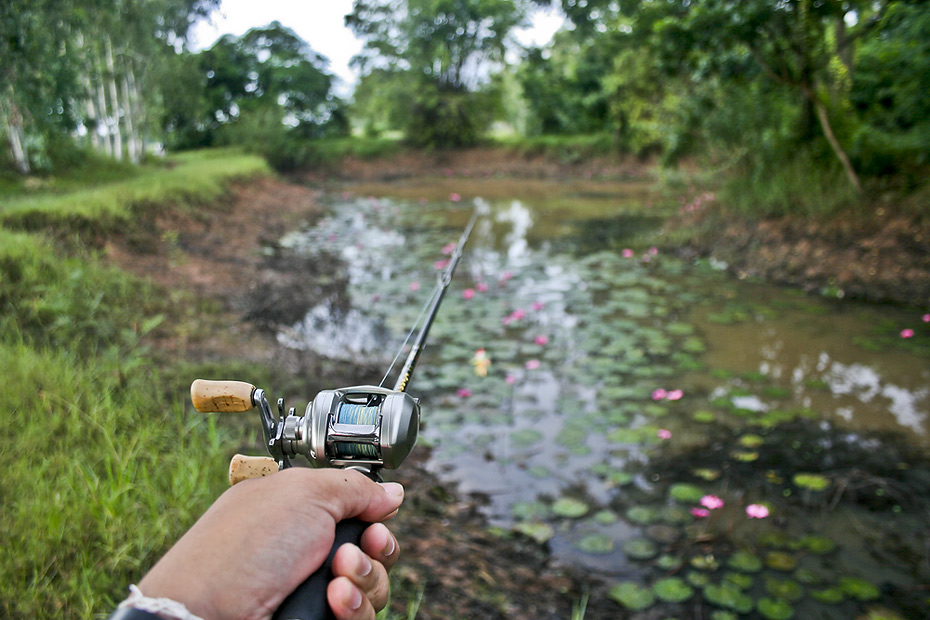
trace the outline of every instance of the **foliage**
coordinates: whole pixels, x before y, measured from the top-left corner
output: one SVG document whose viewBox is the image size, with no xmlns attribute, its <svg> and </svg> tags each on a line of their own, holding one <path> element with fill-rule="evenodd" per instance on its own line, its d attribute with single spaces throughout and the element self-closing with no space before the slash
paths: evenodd
<svg viewBox="0 0 930 620">
<path fill-rule="evenodd" d="M 372 109 L 382 104 L 387 112 L 367 124 L 373 129 L 386 120 L 402 131 L 413 144 L 431 147 L 452 147 L 473 144 L 482 136 L 492 117 L 496 99 L 493 89 L 487 89 L 487 69 L 502 60 L 507 40 L 512 29 L 523 21 L 524 11 L 522 4 L 511 0 L 407 0 L 403 2 L 384 0 L 355 0 L 352 14 L 346 16 L 346 24 L 366 43 L 363 52 L 354 60 L 366 75 L 374 75 L 371 82 L 389 85 L 383 96 L 369 86 L 363 88 L 360 109 Z M 409 92 L 398 101 L 390 97 L 403 89 Z"/>
</svg>

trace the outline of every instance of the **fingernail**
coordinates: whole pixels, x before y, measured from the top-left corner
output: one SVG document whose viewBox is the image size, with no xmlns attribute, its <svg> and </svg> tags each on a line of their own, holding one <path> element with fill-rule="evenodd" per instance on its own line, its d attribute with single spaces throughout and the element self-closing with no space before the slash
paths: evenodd
<svg viewBox="0 0 930 620">
<path fill-rule="evenodd" d="M 349 595 L 344 601 L 347 607 L 353 610 L 357 610 L 361 607 L 362 603 L 362 593 L 358 588 L 351 586 L 349 590 Z"/>
<path fill-rule="evenodd" d="M 404 489 L 402 485 L 398 483 L 394 482 L 386 482 L 381 484 L 385 492 L 392 497 L 397 498 L 402 500 L 404 497 Z"/>
<path fill-rule="evenodd" d="M 391 556 L 395 552 L 396 548 L 396 542 L 393 536 L 389 535 L 389 539 L 387 545 L 383 548 L 382 554 L 386 557 Z"/>
<path fill-rule="evenodd" d="M 367 555 L 359 551 L 360 559 L 358 566 L 357 571 L 358 576 L 364 577 L 371 573 L 373 567 Z"/>
</svg>

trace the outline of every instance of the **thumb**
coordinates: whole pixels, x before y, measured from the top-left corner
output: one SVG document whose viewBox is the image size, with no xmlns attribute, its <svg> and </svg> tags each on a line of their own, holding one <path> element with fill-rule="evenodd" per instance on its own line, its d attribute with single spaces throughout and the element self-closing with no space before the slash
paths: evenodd
<svg viewBox="0 0 930 620">
<path fill-rule="evenodd" d="M 404 499 L 404 487 L 397 482 L 376 483 L 360 472 L 352 470 L 290 468 L 289 472 L 305 472 L 299 485 L 306 494 L 307 501 L 317 505 L 331 515 L 336 522 L 355 517 L 368 522 L 382 521 L 394 516 Z"/>
</svg>

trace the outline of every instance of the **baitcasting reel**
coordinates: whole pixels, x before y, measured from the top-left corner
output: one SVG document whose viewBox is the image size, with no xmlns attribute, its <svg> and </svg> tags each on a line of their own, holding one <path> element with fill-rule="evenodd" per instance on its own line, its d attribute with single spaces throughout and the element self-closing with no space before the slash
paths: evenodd
<svg viewBox="0 0 930 620">
<path fill-rule="evenodd" d="M 273 414 L 264 390 L 247 383 L 235 381 L 210 381 L 198 379 L 191 386 L 191 396 L 195 409 L 200 412 L 243 412 L 259 407 L 265 443 L 272 458 L 235 456 L 230 468 L 230 483 L 267 474 L 290 466 L 291 457 L 304 456 L 314 467 L 339 467 L 357 469 L 376 479 L 381 468 L 394 469 L 400 465 L 415 445 L 418 433 L 420 409 L 419 400 L 405 392 L 374 386 L 358 386 L 320 391 L 307 407 L 303 416 L 297 416 L 293 407 L 285 414 L 284 399 L 277 400 L 278 416 Z"/>
</svg>

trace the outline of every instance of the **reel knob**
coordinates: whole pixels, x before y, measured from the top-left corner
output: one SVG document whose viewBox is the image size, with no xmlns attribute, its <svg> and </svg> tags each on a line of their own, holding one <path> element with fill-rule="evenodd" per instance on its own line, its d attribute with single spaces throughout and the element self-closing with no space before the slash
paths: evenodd
<svg viewBox="0 0 930 620">
<path fill-rule="evenodd" d="M 231 486 L 248 479 L 264 477 L 271 475 L 279 470 L 277 462 L 273 458 L 267 457 L 255 457 L 236 454 L 231 458 L 229 469 L 229 484 Z"/>
</svg>

